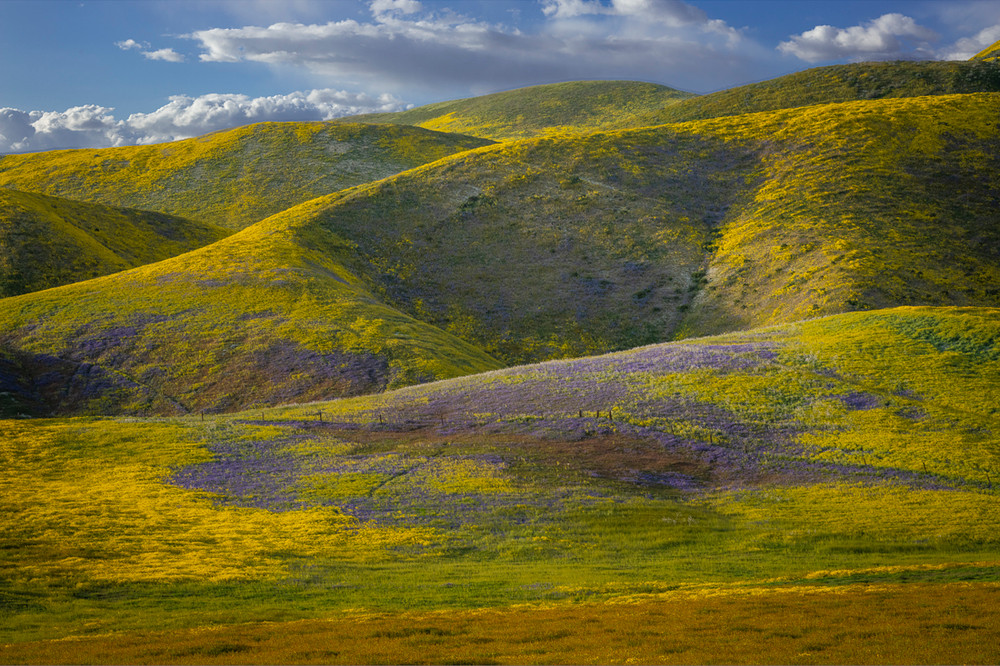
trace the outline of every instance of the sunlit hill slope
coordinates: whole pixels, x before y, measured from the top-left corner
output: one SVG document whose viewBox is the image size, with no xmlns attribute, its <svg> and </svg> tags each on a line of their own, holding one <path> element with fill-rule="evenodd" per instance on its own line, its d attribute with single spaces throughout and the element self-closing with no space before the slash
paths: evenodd
<svg viewBox="0 0 1000 666">
<path fill-rule="evenodd" d="M 685 121 L 838 102 L 986 92 L 1000 92 L 1000 64 L 974 59 L 970 61 L 872 62 L 831 66 L 811 69 L 770 80 L 729 89 L 680 101 L 676 104 L 653 110 L 638 118 L 639 123 L 646 125 Z"/>
<path fill-rule="evenodd" d="M 0 186 L 105 204 L 169 213 L 237 230 L 308 199 L 361 183 L 376 180 L 453 153 L 484 145 L 488 140 L 439 133 L 417 128 L 312 122 L 259 123 L 173 143 L 94 150 L 71 150 L 0 157 Z"/>
<path fill-rule="evenodd" d="M 1000 231 L 996 185 L 999 95 L 978 94 L 851 102 L 627 131 L 549 137 L 487 147 L 375 183 L 314 201 L 312 223 L 353 241 L 378 292 L 396 307 L 449 330 L 511 363 L 594 353 L 679 337 L 733 330 L 845 311 L 905 304 L 994 305 L 1000 302 Z"/>
<path fill-rule="evenodd" d="M 727 336 L 656 345 L 599 357 L 552 362 L 333 402 L 255 410 L 235 415 L 162 419 L 67 419 L 0 422 L 4 584 L 8 614 L 0 625 L 0 656 L 9 661 L 93 660 L 143 661 L 260 660 L 258 650 L 281 649 L 273 661 L 409 662 L 461 654 L 469 661 L 533 662 L 541 652 L 559 662 L 613 661 L 625 651 L 650 662 L 683 661 L 796 661 L 806 651 L 816 663 L 855 661 L 994 661 L 1000 513 L 996 500 L 1000 315 L 996 309 L 899 308 L 839 315 Z M 677 629 L 677 612 L 694 607 L 713 614 L 698 632 Z M 330 635 L 341 623 L 366 627 L 363 647 Z M 312 631 L 293 621 L 312 617 L 327 621 Z M 507 638 L 484 633 L 481 625 L 500 623 Z M 647 607 L 641 636 L 629 629 Z M 550 618 L 544 609 L 562 609 L 564 619 Z"/>
<path fill-rule="evenodd" d="M 626 81 L 581 81 L 537 86 L 472 98 L 432 104 L 401 112 L 365 115 L 348 118 L 346 122 L 382 123 L 417 126 L 447 132 L 454 132 L 498 140 L 522 139 L 558 131 L 588 132 L 603 129 L 618 129 L 653 124 L 645 121 L 646 115 L 694 96 L 687 93 L 656 84 Z"/>
</svg>

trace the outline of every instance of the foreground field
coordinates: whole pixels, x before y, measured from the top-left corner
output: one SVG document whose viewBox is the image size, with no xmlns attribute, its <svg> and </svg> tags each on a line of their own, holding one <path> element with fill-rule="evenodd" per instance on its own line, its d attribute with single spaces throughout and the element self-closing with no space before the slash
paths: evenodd
<svg viewBox="0 0 1000 666">
<path fill-rule="evenodd" d="M 740 334 L 659 345 L 598 357 L 507 369 L 370 396 L 204 417 L 17 420 L 0 421 L 2 661 L 317 662 L 650 662 L 996 662 L 997 595 L 1000 590 L 1000 508 L 996 501 L 1000 316 L 995 309 L 901 308 L 832 317 Z"/>
<path fill-rule="evenodd" d="M 107 635 L 0 646 L 0 659 L 9 663 L 153 663 L 188 664 L 291 663 L 779 663 L 915 663 L 996 663 L 1000 617 L 995 608 L 998 585 L 944 584 L 912 584 L 800 588 L 723 588 L 653 595 L 623 602 L 463 611 L 385 614 L 342 614 L 327 619 Z"/>
</svg>

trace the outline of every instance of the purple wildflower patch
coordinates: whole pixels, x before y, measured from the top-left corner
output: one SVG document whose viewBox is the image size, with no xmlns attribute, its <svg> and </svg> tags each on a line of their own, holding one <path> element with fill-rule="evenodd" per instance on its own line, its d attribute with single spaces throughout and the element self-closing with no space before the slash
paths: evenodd
<svg viewBox="0 0 1000 666">
<path fill-rule="evenodd" d="M 861 410 L 873 409 L 880 406 L 884 403 L 884 399 L 879 396 L 870 393 L 860 392 L 853 392 L 845 395 L 839 396 L 839 398 L 844 405 L 850 409 Z"/>
</svg>

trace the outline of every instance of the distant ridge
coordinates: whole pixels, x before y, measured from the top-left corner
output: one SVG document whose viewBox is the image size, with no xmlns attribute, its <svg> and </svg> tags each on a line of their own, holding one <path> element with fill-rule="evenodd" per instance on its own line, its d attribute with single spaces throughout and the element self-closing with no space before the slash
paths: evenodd
<svg viewBox="0 0 1000 666">
<path fill-rule="evenodd" d="M 500 141 L 541 136 L 551 130 L 566 131 L 588 131 L 637 127 L 647 123 L 639 119 L 654 111 L 694 96 L 662 85 L 631 81 L 580 81 L 536 86 L 471 98 L 432 104 L 401 112 L 356 116 L 344 120 L 351 122 L 382 123 L 412 125 L 441 131 L 467 134 Z"/>
<path fill-rule="evenodd" d="M 440 133 L 419 128 L 314 122 L 258 123 L 172 143 L 114 148 L 56 151 L 0 157 L 0 186 L 110 205 L 165 212 L 237 230 L 301 202 L 351 186 L 382 178 L 454 153 L 489 144 L 488 140 Z"/>
<path fill-rule="evenodd" d="M 692 98 L 649 112 L 635 121 L 644 125 L 653 125 L 792 108 L 806 106 L 851 101 L 1000 91 L 1000 63 L 980 60 L 965 62 L 920 61 L 872 62 L 815 68 L 765 81 Z"/>
<path fill-rule="evenodd" d="M 196 222 L 170 215 L 84 203 L 50 196 L 0 188 L 0 298 L 21 294 L 97 277 L 172 257 L 209 244 L 228 235 L 229 231 L 203 222 Z"/>
</svg>

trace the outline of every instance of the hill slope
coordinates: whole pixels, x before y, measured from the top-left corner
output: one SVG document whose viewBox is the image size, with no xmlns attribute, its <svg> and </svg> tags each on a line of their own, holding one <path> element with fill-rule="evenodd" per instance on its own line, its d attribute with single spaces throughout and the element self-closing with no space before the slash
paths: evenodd
<svg viewBox="0 0 1000 666">
<path fill-rule="evenodd" d="M 0 157 L 0 186 L 105 204 L 169 213 L 238 230 L 303 201 L 361 183 L 376 180 L 453 153 L 488 144 L 486 140 L 444 134 L 416 128 L 315 122 L 259 123 L 173 143 L 92 150 L 70 150 Z"/>
<path fill-rule="evenodd" d="M 500 364 L 465 342 L 381 304 L 340 261 L 352 252 L 351 244 L 319 229 L 299 230 L 281 215 L 206 247 L 165 261 L 97 279 L 0 301 L 0 391 L 8 395 L 7 413 L 181 413 L 225 410 L 378 391 L 388 387 L 486 370 Z"/>
<path fill-rule="evenodd" d="M 88 279 L 176 256 L 219 240 L 230 232 L 221 228 L 164 214 L 117 208 L 0 188 L 0 298 L 39 290 Z"/>
<path fill-rule="evenodd" d="M 344 656 L 342 642 L 330 643 L 330 619 L 364 628 L 364 646 L 345 660 L 421 661 L 431 648 L 447 662 L 459 649 L 465 661 L 530 662 L 551 645 L 578 650 L 571 662 L 613 662 L 626 652 L 649 661 L 731 661 L 736 644 L 752 643 L 747 662 L 800 661 L 805 650 L 825 661 L 886 661 L 990 661 L 995 654 L 1000 508 L 997 503 L 1000 309 L 900 308 L 877 312 L 853 313 L 719 337 L 658 345 L 598 357 L 509 369 L 372 396 L 205 418 L 0 421 L 0 507 L 7 614 L 0 630 L 0 648 L 12 663 L 66 654 L 66 644 L 10 646 L 21 641 L 87 635 L 72 642 L 74 659 L 122 646 L 146 645 L 145 661 L 228 660 L 291 662 Z M 714 619 L 707 630 L 702 612 L 678 635 L 676 610 L 708 603 Z M 516 639 L 483 638 L 479 621 L 513 631 L 505 620 L 517 612 Z M 290 631 L 295 638 L 263 658 L 255 651 Z M 640 633 L 629 633 L 635 607 L 650 607 Z M 149 632 L 212 625 L 180 636 Z M 308 617 L 325 618 L 316 625 L 276 624 Z M 386 638 L 408 639 L 389 653 Z M 943 641 L 951 650 L 926 652 Z"/>
<path fill-rule="evenodd" d="M 676 104 L 653 110 L 634 120 L 640 125 L 655 125 L 823 104 L 853 101 L 986 92 L 1000 92 L 1000 65 L 994 62 L 925 61 L 921 62 L 900 61 L 896 62 L 872 62 L 814 68 L 769 80 L 680 101 Z"/>
<path fill-rule="evenodd" d="M 989 61 L 995 61 L 1000 58 L 1000 41 L 998 41 L 984 49 L 973 57 L 972 60 Z"/>
<path fill-rule="evenodd" d="M 116 276 L 0 302 L 0 339 L 7 351 L 13 393 L 23 393 L 24 377 L 48 377 L 52 382 L 34 400 L 57 412 L 213 410 L 367 392 L 496 366 L 622 349 L 659 341 L 743 329 L 847 311 L 905 305 L 1000 305 L 1000 194 L 997 184 L 1000 94 L 979 94 L 882 100 L 818 106 L 628 131 L 543 138 L 482 147 L 386 179 L 309 201 L 204 249 Z"/>
<path fill-rule="evenodd" d="M 676 103 L 694 95 L 655 84 L 625 81 L 581 81 L 537 86 L 472 98 L 432 104 L 402 112 L 364 115 L 346 119 L 350 121 L 412 125 L 441 131 L 462 133 L 499 141 L 526 138 L 545 134 L 551 131 L 593 131 L 601 129 L 619 129 L 650 124 L 639 120 L 651 112 Z"/>
<path fill-rule="evenodd" d="M 529 140 L 479 149 L 375 183 L 316 200 L 311 222 L 356 243 L 362 263 L 356 269 L 388 303 L 458 335 L 510 363 L 571 355 L 585 355 L 663 340 L 740 329 L 844 311 L 904 304 L 993 305 L 1000 303 L 1000 194 L 997 185 L 1000 95 L 980 94 L 897 99 L 827 105 L 627 131 Z"/>
</svg>

